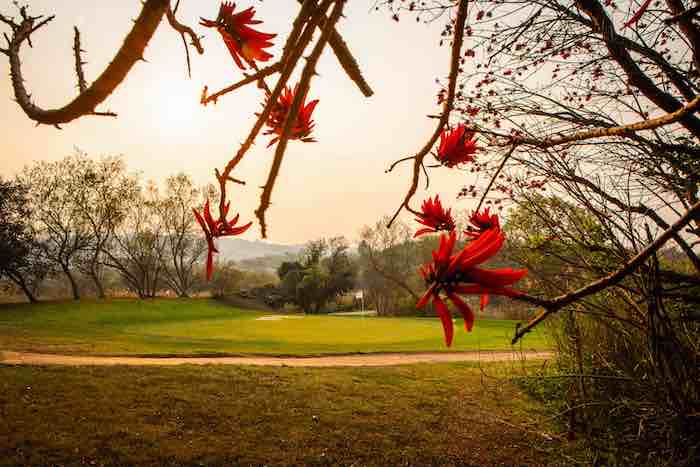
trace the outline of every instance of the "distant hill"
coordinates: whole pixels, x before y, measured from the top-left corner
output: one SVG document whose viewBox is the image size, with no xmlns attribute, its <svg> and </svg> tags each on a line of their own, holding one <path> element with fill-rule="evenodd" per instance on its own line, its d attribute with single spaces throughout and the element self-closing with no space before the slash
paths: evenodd
<svg viewBox="0 0 700 467">
<path fill-rule="evenodd" d="M 280 257 L 295 256 L 303 249 L 303 245 L 287 245 L 270 243 L 257 240 L 253 241 L 235 238 L 231 238 L 223 237 L 218 240 L 219 260 L 232 260 L 237 262 L 264 257 Z"/>
</svg>

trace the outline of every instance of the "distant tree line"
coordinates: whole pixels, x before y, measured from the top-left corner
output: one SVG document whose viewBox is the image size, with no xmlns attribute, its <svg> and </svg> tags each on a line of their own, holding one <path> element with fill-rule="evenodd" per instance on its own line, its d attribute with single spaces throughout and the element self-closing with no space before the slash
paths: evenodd
<svg viewBox="0 0 700 467">
<path fill-rule="evenodd" d="M 41 161 L 25 168 L 14 178 L 0 181 L 0 281 L 24 294 L 29 301 L 36 302 L 43 286 L 62 280 L 69 284 L 70 293 L 74 299 L 80 299 L 86 289 L 104 299 L 108 288 L 125 291 L 142 298 L 165 294 L 187 297 L 204 289 L 221 291 L 228 290 L 245 281 L 245 273 L 228 264 L 212 284 L 203 283 L 201 271 L 206 244 L 195 225 L 192 209 L 202 205 L 207 196 L 213 196 L 212 188 L 197 188 L 188 175 L 180 174 L 167 178 L 162 189 L 152 182 L 142 183 L 137 174 L 129 172 L 121 157 L 90 158 L 77 150 L 73 155 L 54 162 Z M 252 277 L 254 285 L 262 282 L 259 277 Z M 263 281 L 275 280 L 269 274 Z"/>
</svg>

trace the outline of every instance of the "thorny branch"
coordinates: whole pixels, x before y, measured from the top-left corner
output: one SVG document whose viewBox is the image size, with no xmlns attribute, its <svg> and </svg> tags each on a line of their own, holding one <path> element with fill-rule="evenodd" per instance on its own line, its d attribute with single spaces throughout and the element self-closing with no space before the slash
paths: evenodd
<svg viewBox="0 0 700 467">
<path fill-rule="evenodd" d="M 263 109 L 245 141 L 241 145 L 236 154 L 228 163 L 221 174 L 217 169 L 216 174 L 220 189 L 220 197 L 219 208 L 221 217 L 225 218 L 226 192 L 226 183 L 231 180 L 231 174 L 234 169 L 243 158 L 254 142 L 260 131 L 267 120 L 274 105 L 288 81 L 296 64 L 299 60 L 304 50 L 312 38 L 313 33 L 318 23 L 318 16 L 324 14 L 333 0 L 324 0 L 317 10 L 317 14 L 308 16 L 309 11 L 306 6 L 312 3 L 308 0 L 301 9 L 295 23 L 302 17 L 310 18 L 303 32 L 290 35 L 285 46 L 289 52 L 283 56 L 282 60 L 285 64 L 274 90 L 270 94 Z"/>
<path fill-rule="evenodd" d="M 9 58 L 11 79 L 16 100 L 27 116 L 38 123 L 57 126 L 87 115 L 105 115 L 112 116 L 116 114 L 95 112 L 96 107 L 106 99 L 124 80 L 136 62 L 143 59 L 143 53 L 159 24 L 169 5 L 168 0 L 145 0 L 141 12 L 117 53 L 112 61 L 94 83 L 80 92 L 78 96 L 61 108 L 46 110 L 34 104 L 24 84 L 25 80 L 21 69 L 20 50 L 25 40 L 31 47 L 31 35 L 54 18 L 54 15 L 42 20 L 43 16 L 32 17 L 28 15 L 26 7 L 20 7 L 20 21 L 0 15 L 0 20 L 12 29 L 11 36 L 5 35 L 8 44 L 6 49 L 0 49 Z M 86 83 L 81 83 L 80 72 L 78 72 L 80 86 Z M 77 61 L 79 53 L 79 48 L 75 55 Z M 81 63 L 76 63 L 77 68 L 81 67 Z"/>
<path fill-rule="evenodd" d="M 202 93 L 201 103 L 205 105 L 211 102 L 216 103 L 218 98 L 253 82 L 279 72 L 286 61 L 291 48 L 299 34 L 302 27 L 307 20 L 311 10 L 318 7 L 316 0 L 297 0 L 302 6 L 302 13 L 297 18 L 283 50 L 282 57 L 279 62 L 264 68 L 238 82 L 209 95 L 207 86 Z M 341 66 L 348 76 L 358 87 L 365 97 L 370 97 L 375 93 L 366 81 L 355 58 L 343 38 L 334 27 L 331 31 L 328 41 Z M 322 28 L 326 25 L 326 19 L 322 17 L 318 26 Z"/>
<path fill-rule="evenodd" d="M 259 207 L 255 212 L 260 224 L 262 237 L 266 239 L 266 228 L 265 213 L 269 206 L 272 192 L 288 142 L 291 130 L 294 124 L 302 104 L 308 92 L 311 79 L 315 73 L 315 67 L 327 43 L 332 30 L 341 16 L 345 0 L 336 0 L 330 18 L 326 21 L 320 37 L 306 63 L 291 107 L 286 116 L 281 135 L 276 147 L 273 163 L 270 169 L 267 180 L 263 188 Z M 325 14 L 320 15 L 325 21 Z"/>
<path fill-rule="evenodd" d="M 463 41 L 468 10 L 468 0 L 460 0 L 457 16 L 454 27 L 453 43 L 451 53 L 448 91 L 438 123 L 431 137 L 423 147 L 416 155 L 411 158 L 414 160 L 412 179 L 409 189 L 403 201 L 389 222 L 388 227 L 392 224 L 404 208 L 414 214 L 418 213 L 408 205 L 415 194 L 419 183 L 421 170 L 423 166 L 423 161 L 437 141 L 443 129 L 448 123 L 451 112 L 454 107 L 454 101 L 456 92 L 457 80 L 460 69 L 460 64 L 461 52 Z"/>
<path fill-rule="evenodd" d="M 87 84 L 84 73 L 83 66 L 86 63 L 82 61 L 81 53 L 85 52 L 81 49 L 80 34 L 78 27 L 74 27 L 74 47 L 75 65 L 76 73 L 78 81 L 78 88 L 80 93 L 84 92 L 87 88 Z"/>
</svg>

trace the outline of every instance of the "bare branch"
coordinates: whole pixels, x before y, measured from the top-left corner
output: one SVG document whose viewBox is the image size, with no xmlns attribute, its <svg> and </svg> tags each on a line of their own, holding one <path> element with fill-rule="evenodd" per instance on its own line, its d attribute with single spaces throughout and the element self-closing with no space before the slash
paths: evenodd
<svg viewBox="0 0 700 467">
<path fill-rule="evenodd" d="M 343 38 L 333 26 L 330 34 L 329 43 L 334 53 L 342 67 L 348 76 L 358 87 L 365 97 L 371 97 L 374 93 L 372 89 L 364 78 L 357 62 Z M 323 17 L 319 27 L 325 27 L 326 21 Z M 301 3 L 303 0 L 296 0 Z M 311 1 L 315 4 L 315 0 Z"/>
<path fill-rule="evenodd" d="M 221 174 L 217 176 L 220 188 L 220 194 L 219 209 L 221 218 L 225 218 L 226 194 L 226 185 L 232 172 L 245 155 L 252 145 L 263 126 L 267 120 L 274 105 L 287 83 L 296 64 L 302 55 L 304 50 L 312 38 L 318 19 L 318 15 L 314 15 L 309 21 L 305 30 L 298 39 L 295 47 L 291 47 L 288 59 L 284 61 L 281 74 L 274 89 L 267 99 L 267 103 L 263 109 L 245 141 L 243 142 L 233 158 L 229 161 Z M 331 0 L 325 0 L 319 9 L 320 13 L 324 13 L 330 5 Z M 306 8 L 306 4 L 300 11 L 295 24 L 302 17 L 308 18 Z"/>
<path fill-rule="evenodd" d="M 465 27 L 468 10 L 468 0 L 460 0 L 457 16 L 455 23 L 453 40 L 450 63 L 450 70 L 447 96 L 444 103 L 443 110 L 440 116 L 439 121 L 432 135 L 428 141 L 418 153 L 412 158 L 414 159 L 412 181 L 408 191 L 402 203 L 389 222 L 388 227 L 392 224 L 404 208 L 416 215 L 419 214 L 408 206 L 410 201 L 415 194 L 419 183 L 420 174 L 424 159 L 427 155 L 438 139 L 443 129 L 448 122 L 450 114 L 454 106 L 454 101 L 462 47 Z"/>
<path fill-rule="evenodd" d="M 216 103 L 219 97 L 234 91 L 244 86 L 260 80 L 275 73 L 279 72 L 282 68 L 283 62 L 281 61 L 264 68 L 232 85 L 222 89 L 211 95 L 207 95 L 208 87 L 204 88 L 200 102 L 202 105 L 206 105 L 211 102 Z"/>
<path fill-rule="evenodd" d="M 658 88 L 655 84 L 640 68 L 623 44 L 615 40 L 617 35 L 613 23 L 598 0 L 576 0 L 576 5 L 591 19 L 593 30 L 601 34 L 611 56 L 627 75 L 630 85 L 637 87 L 649 100 L 669 114 L 673 113 L 683 108 L 682 104 L 671 95 Z M 696 137 L 700 137 L 700 120 L 692 115 L 684 113 L 679 120 L 686 129 Z"/>
<path fill-rule="evenodd" d="M 486 197 L 490 191 L 497 178 L 514 152 L 517 146 L 516 144 L 513 144 L 510 149 L 503 158 L 501 163 L 497 169 L 492 176 L 490 181 L 483 193 L 481 198 L 475 210 L 477 212 L 479 211 Z"/>
<path fill-rule="evenodd" d="M 545 138 L 541 139 L 523 138 L 515 138 L 516 144 L 524 144 L 536 146 L 543 149 L 563 144 L 582 141 L 595 138 L 614 136 L 628 137 L 635 132 L 654 129 L 677 122 L 696 111 L 700 106 L 700 96 L 697 96 L 690 102 L 676 111 L 654 119 L 644 120 L 631 124 L 605 128 L 598 128 L 577 133 L 570 135 L 557 138 Z M 504 144 L 511 144 L 512 141 L 509 142 Z"/>
</svg>

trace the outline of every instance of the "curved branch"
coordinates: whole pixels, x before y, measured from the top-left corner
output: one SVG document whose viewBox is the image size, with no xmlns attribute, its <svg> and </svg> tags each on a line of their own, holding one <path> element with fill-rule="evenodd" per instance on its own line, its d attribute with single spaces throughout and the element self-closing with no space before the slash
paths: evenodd
<svg viewBox="0 0 700 467">
<path fill-rule="evenodd" d="M 95 112 L 96 107 L 101 103 L 121 84 L 137 61 L 142 60 L 145 48 L 155 32 L 169 5 L 168 0 L 146 0 L 138 17 L 119 50 L 112 61 L 94 83 L 83 91 L 72 101 L 63 107 L 55 109 L 43 109 L 31 102 L 30 96 L 24 84 L 20 58 L 20 47 L 26 41 L 31 44 L 31 34 L 52 19 L 53 15 L 35 26 L 35 21 L 42 17 L 31 17 L 26 14 L 26 8 L 21 9 L 22 21 L 18 24 L 3 17 L 3 22 L 10 25 L 13 29 L 7 50 L 2 51 L 9 57 L 11 78 L 15 97 L 21 108 L 29 118 L 40 124 L 57 125 L 70 122 L 85 115 L 115 115 Z"/>
</svg>

